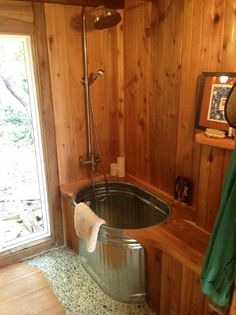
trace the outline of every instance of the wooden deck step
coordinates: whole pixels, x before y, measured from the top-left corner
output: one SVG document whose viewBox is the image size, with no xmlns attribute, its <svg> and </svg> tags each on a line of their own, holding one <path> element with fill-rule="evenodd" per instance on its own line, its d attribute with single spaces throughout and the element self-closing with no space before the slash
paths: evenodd
<svg viewBox="0 0 236 315">
<path fill-rule="evenodd" d="M 45 278 L 41 272 L 33 266 L 22 263 L 14 264 L 0 269 L 0 315 L 11 315 L 15 314 L 28 315 L 66 315 L 65 311 L 62 305 L 60 304 Z"/>
</svg>

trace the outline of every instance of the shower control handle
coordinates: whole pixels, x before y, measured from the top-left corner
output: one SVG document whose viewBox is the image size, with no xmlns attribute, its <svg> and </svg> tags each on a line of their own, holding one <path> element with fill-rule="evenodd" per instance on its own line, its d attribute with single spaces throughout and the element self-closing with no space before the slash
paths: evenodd
<svg viewBox="0 0 236 315">
<path fill-rule="evenodd" d="M 101 158 L 97 155 L 93 155 L 90 160 L 84 160 L 84 159 L 81 155 L 79 158 L 80 166 L 83 167 L 90 165 L 93 167 L 97 166 L 95 165 L 102 162 Z"/>
<path fill-rule="evenodd" d="M 91 72 L 87 80 L 86 80 L 84 76 L 80 81 L 81 84 L 85 86 L 86 84 L 91 85 L 98 77 L 99 76 L 103 76 L 105 71 L 101 69 L 98 69 L 96 72 L 96 73 Z"/>
</svg>

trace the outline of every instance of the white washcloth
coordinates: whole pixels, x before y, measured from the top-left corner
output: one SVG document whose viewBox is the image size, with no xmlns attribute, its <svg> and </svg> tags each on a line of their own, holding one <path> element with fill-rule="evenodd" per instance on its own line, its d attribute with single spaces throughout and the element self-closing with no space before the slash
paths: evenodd
<svg viewBox="0 0 236 315">
<path fill-rule="evenodd" d="M 85 203 L 81 202 L 75 206 L 74 213 L 74 226 L 76 231 L 76 235 L 86 241 L 87 246 L 87 250 L 88 252 L 92 252 L 94 251 L 96 246 L 99 229 L 101 225 L 106 223 L 105 220 L 97 216 Z"/>
</svg>

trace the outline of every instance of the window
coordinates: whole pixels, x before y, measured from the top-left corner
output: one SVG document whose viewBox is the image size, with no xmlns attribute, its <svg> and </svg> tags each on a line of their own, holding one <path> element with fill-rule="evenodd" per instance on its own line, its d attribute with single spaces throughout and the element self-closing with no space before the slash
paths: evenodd
<svg viewBox="0 0 236 315">
<path fill-rule="evenodd" d="M 0 234 L 0 251 L 2 251 L 43 238 L 50 235 L 50 231 L 46 171 L 44 160 L 43 150 L 41 120 L 39 113 L 37 94 L 30 36 L 18 36 L 0 35 L 0 162 Z"/>
</svg>

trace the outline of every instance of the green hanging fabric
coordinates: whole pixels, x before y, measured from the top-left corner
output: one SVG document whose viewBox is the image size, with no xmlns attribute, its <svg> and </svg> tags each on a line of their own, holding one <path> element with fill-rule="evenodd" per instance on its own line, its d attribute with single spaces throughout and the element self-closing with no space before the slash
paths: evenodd
<svg viewBox="0 0 236 315">
<path fill-rule="evenodd" d="M 201 273 L 201 285 L 203 293 L 210 297 L 211 300 L 216 304 L 220 306 L 228 306 L 230 305 L 234 282 L 236 271 L 236 147 L 233 152 L 228 170 L 224 181 L 219 210 L 207 249 Z"/>
</svg>

